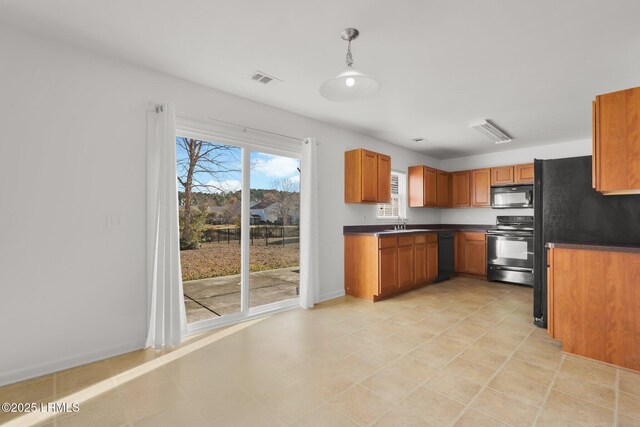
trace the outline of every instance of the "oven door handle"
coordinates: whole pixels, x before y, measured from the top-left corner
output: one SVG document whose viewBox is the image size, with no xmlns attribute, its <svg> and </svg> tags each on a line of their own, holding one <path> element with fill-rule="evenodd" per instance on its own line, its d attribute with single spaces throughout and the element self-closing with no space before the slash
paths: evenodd
<svg viewBox="0 0 640 427">
<path fill-rule="evenodd" d="M 520 234 L 497 234 L 491 233 L 490 232 L 489 237 L 502 238 L 507 238 L 511 239 L 522 240 L 533 239 L 533 236 L 527 236 Z"/>
</svg>

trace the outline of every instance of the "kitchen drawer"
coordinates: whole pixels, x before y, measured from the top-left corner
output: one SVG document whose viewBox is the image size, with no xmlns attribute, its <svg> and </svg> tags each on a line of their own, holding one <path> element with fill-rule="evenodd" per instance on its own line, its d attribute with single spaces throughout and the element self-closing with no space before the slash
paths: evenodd
<svg viewBox="0 0 640 427">
<path fill-rule="evenodd" d="M 484 241 L 486 238 L 486 233 L 478 232 L 464 232 L 464 236 L 467 241 Z"/>
<path fill-rule="evenodd" d="M 438 241 L 438 235 L 435 233 L 431 233 L 425 236 L 427 236 L 427 243 L 437 243 Z"/>
<path fill-rule="evenodd" d="M 417 234 L 419 235 L 415 235 L 415 244 L 419 244 L 426 243 L 427 241 L 427 234 Z"/>
<path fill-rule="evenodd" d="M 396 237 L 381 237 L 378 239 L 379 249 L 396 247 L 398 242 L 398 238 Z"/>
<path fill-rule="evenodd" d="M 414 244 L 414 236 L 400 236 L 402 237 L 398 237 L 398 246 L 409 246 Z"/>
</svg>

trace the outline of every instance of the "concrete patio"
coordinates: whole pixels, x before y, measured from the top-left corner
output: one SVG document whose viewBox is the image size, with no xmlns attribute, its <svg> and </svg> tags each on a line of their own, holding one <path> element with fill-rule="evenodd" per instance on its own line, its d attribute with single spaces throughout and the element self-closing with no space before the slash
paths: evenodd
<svg viewBox="0 0 640 427">
<path fill-rule="evenodd" d="M 240 289 L 240 275 L 227 276 L 183 282 L 187 322 L 191 323 L 228 314 L 239 312 L 241 300 Z M 250 306 L 254 307 L 296 297 L 299 284 L 299 267 L 291 267 L 250 273 Z"/>
</svg>

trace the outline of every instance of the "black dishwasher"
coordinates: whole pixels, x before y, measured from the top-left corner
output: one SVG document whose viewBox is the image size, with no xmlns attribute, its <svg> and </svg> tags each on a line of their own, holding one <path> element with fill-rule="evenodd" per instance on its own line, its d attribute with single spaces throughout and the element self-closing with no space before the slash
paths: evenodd
<svg viewBox="0 0 640 427">
<path fill-rule="evenodd" d="M 438 276 L 433 281 L 434 284 L 451 278 L 455 274 L 454 257 L 454 232 L 447 231 L 438 233 Z"/>
</svg>

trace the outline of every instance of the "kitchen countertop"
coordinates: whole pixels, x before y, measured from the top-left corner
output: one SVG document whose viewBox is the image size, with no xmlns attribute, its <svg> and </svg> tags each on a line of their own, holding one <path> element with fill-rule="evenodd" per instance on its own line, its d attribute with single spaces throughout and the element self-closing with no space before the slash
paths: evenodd
<svg viewBox="0 0 640 427">
<path fill-rule="evenodd" d="M 403 235 L 408 234 L 423 233 L 467 231 L 485 232 L 496 227 L 493 225 L 455 224 L 407 224 L 407 230 L 393 230 L 394 224 L 386 224 L 382 225 L 365 225 L 343 226 L 343 235 L 370 235 L 374 236 L 389 235 Z"/>
<path fill-rule="evenodd" d="M 567 249 L 590 250 L 597 251 L 620 252 L 640 254 L 640 245 L 628 244 L 612 244 L 590 243 L 581 243 L 559 242 L 549 242 L 545 245 L 549 248 Z"/>
</svg>

